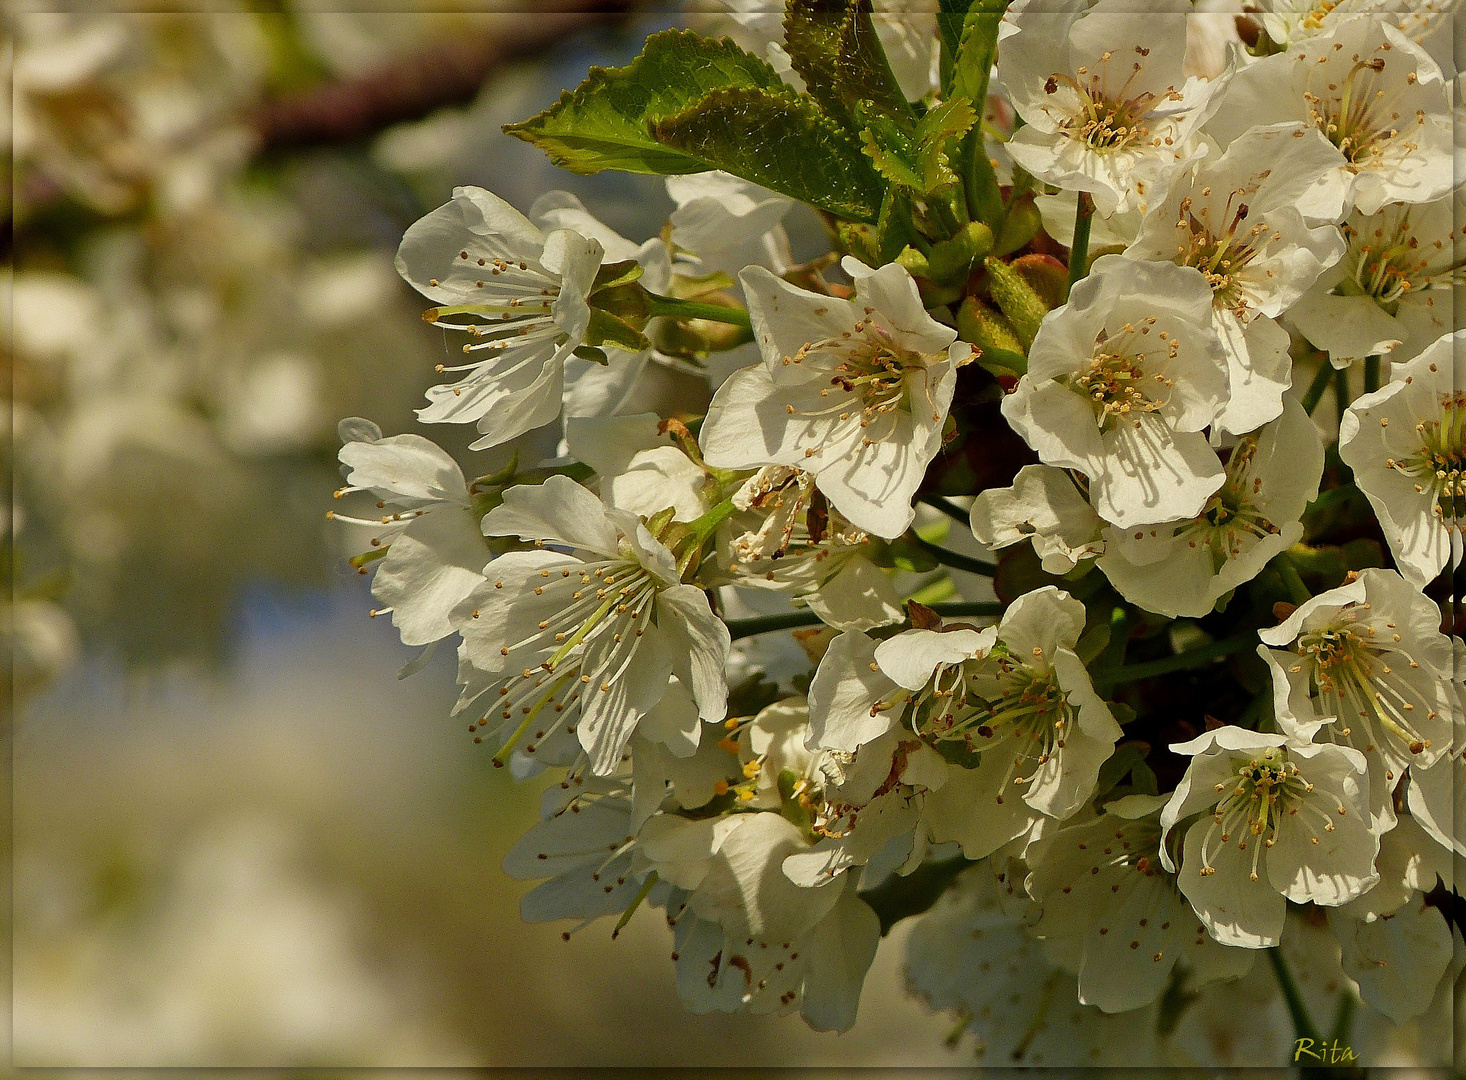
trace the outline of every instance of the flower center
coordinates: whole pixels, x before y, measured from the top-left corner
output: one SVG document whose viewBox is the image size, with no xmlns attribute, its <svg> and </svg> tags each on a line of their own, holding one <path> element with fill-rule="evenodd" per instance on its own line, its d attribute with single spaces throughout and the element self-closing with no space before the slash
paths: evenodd
<svg viewBox="0 0 1466 1080">
<path fill-rule="evenodd" d="M 1122 85 L 1113 91 L 1107 89 L 1113 52 L 1105 52 L 1101 57 L 1097 71 L 1081 66 L 1073 76 L 1056 72 L 1046 80 L 1044 87 L 1047 94 L 1057 94 L 1062 86 L 1074 92 L 1066 114 L 1057 120 L 1058 129 L 1096 152 L 1113 152 L 1139 142 L 1159 146 L 1162 140 L 1153 136 L 1146 122 L 1158 97 L 1149 91 L 1132 93 L 1131 84 L 1144 68 L 1139 61 L 1134 62 Z M 1181 95 L 1171 88 L 1160 99 L 1181 101 Z M 1135 53 L 1142 58 L 1149 55 L 1149 49 L 1136 46 Z"/>
<path fill-rule="evenodd" d="M 1244 546 L 1280 531 L 1257 506 L 1253 499 L 1261 489 L 1261 478 L 1250 475 L 1257 448 L 1256 438 L 1248 437 L 1240 442 L 1229 458 L 1226 477 L 1222 487 L 1209 499 L 1198 517 L 1184 527 L 1179 534 L 1193 548 L 1206 545 L 1212 553 L 1213 573 L 1219 572 L 1227 560 L 1240 554 Z"/>
<path fill-rule="evenodd" d="M 1095 355 L 1078 371 L 1066 377 L 1067 385 L 1077 393 L 1089 399 L 1099 426 L 1105 432 L 1128 419 L 1139 425 L 1136 415 L 1159 412 L 1168 405 L 1173 382 L 1162 372 L 1148 372 L 1152 352 L 1125 347 L 1138 344 L 1136 327 L 1126 323 L 1120 334 L 1108 339 L 1102 332 L 1097 342 Z M 1173 359 L 1178 351 L 1177 343 L 1164 330 L 1159 337 L 1167 343 L 1166 360 Z M 1149 332 L 1152 317 L 1138 333 L 1143 335 Z"/>
<path fill-rule="evenodd" d="M 1353 262 L 1353 273 L 1335 290 L 1341 294 L 1369 296 L 1390 315 L 1396 314 L 1400 301 L 1410 294 L 1433 289 L 1447 289 L 1466 281 L 1466 274 L 1460 262 L 1452 259 L 1444 264 L 1431 265 L 1441 255 L 1450 256 L 1449 237 L 1426 244 L 1422 256 L 1420 239 L 1413 232 L 1410 206 L 1392 206 L 1362 223 L 1345 223 L 1342 227 L 1349 244 L 1347 259 Z"/>
<path fill-rule="evenodd" d="M 1381 738 L 1380 729 L 1414 755 L 1432 747 L 1431 740 L 1423 738 L 1416 729 L 1415 718 L 1422 715 L 1433 721 L 1437 715 L 1411 680 L 1402 677 L 1393 667 L 1403 663 L 1413 670 L 1420 665 L 1399 648 L 1402 637 L 1393 621 L 1385 621 L 1382 634 L 1379 627 L 1361 618 L 1370 612 L 1362 605 L 1349 605 L 1332 625 L 1303 632 L 1294 647 L 1302 661 L 1291 668 L 1295 673 L 1302 670 L 1302 662 L 1311 661 L 1310 686 L 1312 694 L 1320 699 L 1320 711 L 1333 716 L 1330 729 L 1338 740 L 1367 753 L 1375 751 Z M 1356 716 L 1363 730 L 1356 733 L 1351 723 Z"/>
<path fill-rule="evenodd" d="M 476 340 L 461 346 L 464 352 L 507 349 L 544 336 L 558 336 L 561 332 L 553 320 L 554 303 L 559 297 L 562 282 L 559 276 L 521 261 L 514 262 L 498 258 L 475 258 L 465 249 L 459 253 L 457 263 L 477 271 L 480 275 L 474 282 L 476 289 L 483 291 L 484 302 L 438 307 L 424 311 L 424 320 L 446 329 L 465 331 Z M 478 364 L 457 367 L 437 366 L 438 372 L 468 370 Z M 465 316 L 474 321 L 444 322 L 443 316 Z"/>
<path fill-rule="evenodd" d="M 1441 411 L 1439 419 L 1421 420 L 1415 426 L 1421 445 L 1417 453 L 1404 460 L 1387 459 L 1387 466 L 1413 479 L 1417 493 L 1429 493 L 1433 503 L 1433 514 L 1448 528 L 1458 528 L 1466 519 L 1466 392 L 1440 395 Z"/>
<path fill-rule="evenodd" d="M 845 431 L 845 425 L 857 426 L 866 432 L 861 438 L 862 448 L 873 445 L 894 433 L 901 412 L 911 412 L 915 403 L 914 383 L 920 381 L 934 421 L 941 421 L 941 414 L 932 398 L 927 356 L 902 347 L 874 319 L 872 309 L 866 309 L 866 317 L 856 322 L 849 333 L 806 344 L 792 356 L 783 358 L 784 365 L 803 364 L 817 356 L 821 368 L 829 372 L 829 386 L 819 389 L 820 398 L 833 399 L 830 405 L 814 410 L 801 410 L 786 404 L 788 414 L 810 417 L 835 416 L 839 425 L 832 437 L 855 433 Z M 805 450 L 805 457 L 812 457 L 820 450 L 812 447 Z"/>
<path fill-rule="evenodd" d="M 1245 194 L 1240 189 L 1231 193 L 1223 213 L 1232 215 L 1224 222 L 1213 222 L 1210 205 L 1201 205 L 1193 214 L 1193 200 L 1189 195 L 1181 200 L 1177 225 L 1182 238 L 1178 245 L 1177 260 L 1179 265 L 1194 267 L 1204 275 L 1213 291 L 1215 305 L 1230 310 L 1239 318 L 1244 318 L 1251 295 L 1244 273 L 1266 245 L 1281 238 L 1279 233 L 1269 233 L 1269 226 L 1261 220 L 1243 228 L 1250 207 L 1239 199 Z M 1203 189 L 1203 195 L 1209 195 L 1209 189 Z"/>
<path fill-rule="evenodd" d="M 1344 156 L 1351 171 L 1356 172 L 1381 165 L 1386 154 L 1403 156 L 1419 147 L 1408 139 L 1400 140 L 1401 90 L 1418 82 L 1413 72 L 1397 87 L 1384 86 L 1380 77 L 1385 72 L 1386 60 L 1381 54 L 1363 59 L 1356 54 L 1348 71 L 1342 79 L 1329 75 L 1327 63 L 1320 64 L 1318 57 L 1299 55 L 1299 62 L 1312 65 L 1304 95 L 1309 119 Z M 1425 124 L 1424 110 L 1415 110 L 1414 121 L 1418 127 Z M 1315 73 L 1325 81 L 1320 91 L 1313 90 Z"/>
<path fill-rule="evenodd" d="M 1222 797 L 1215 807 L 1213 818 L 1201 845 L 1202 877 L 1216 873 L 1213 861 L 1223 846 L 1237 838 L 1237 848 L 1243 852 L 1252 847 L 1250 879 L 1255 882 L 1259 877 L 1258 868 L 1261 851 L 1275 844 L 1280 823 L 1287 817 L 1305 812 L 1322 821 L 1324 831 L 1331 832 L 1336 828 L 1329 816 L 1304 797 L 1314 791 L 1314 786 L 1306 781 L 1282 748 L 1270 747 L 1237 766 L 1230 786 L 1225 782 L 1216 784 L 1216 791 Z M 1345 814 L 1345 808 L 1339 805 L 1338 814 Z M 1312 843 L 1319 843 L 1316 834 Z"/>
</svg>

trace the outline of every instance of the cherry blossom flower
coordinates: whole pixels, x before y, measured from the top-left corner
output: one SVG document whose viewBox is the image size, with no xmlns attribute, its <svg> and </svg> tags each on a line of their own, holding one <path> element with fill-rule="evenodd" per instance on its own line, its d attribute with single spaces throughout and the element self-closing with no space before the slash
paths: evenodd
<svg viewBox="0 0 1466 1080">
<path fill-rule="evenodd" d="M 1336 907 L 1362 894 L 1379 880 L 1373 865 L 1380 841 L 1370 822 L 1363 755 L 1348 747 L 1299 743 L 1281 735 L 1266 735 L 1227 725 L 1171 749 L 1194 758 L 1161 815 L 1161 860 L 1166 869 L 1177 874 L 1181 890 L 1213 937 L 1223 944 L 1255 949 L 1276 945 L 1282 933 L 1287 900 Z M 1167 842 L 1171 830 L 1184 828 L 1179 865 Z"/>
<path fill-rule="evenodd" d="M 786 466 L 766 466 L 743 484 L 732 498 L 742 515 L 736 516 L 721 558 L 737 586 L 790 593 L 795 602 L 809 607 L 826 624 L 839 629 L 869 629 L 901 620 L 905 614 L 890 576 L 871 560 L 874 545 L 868 536 L 831 509 L 814 486 L 814 475 Z"/>
<path fill-rule="evenodd" d="M 911 500 L 938 448 L 960 365 L 970 359 L 972 348 L 926 313 L 912 277 L 897 263 L 873 271 L 848 258 L 845 267 L 856 280 L 853 301 L 802 290 L 755 266 L 741 276 L 764 363 L 736 371 L 716 393 L 700 436 L 705 458 L 714 467 L 732 469 L 782 464 L 808 471 L 832 506 L 856 527 L 890 539 L 902 534 L 914 518 Z"/>
<path fill-rule="evenodd" d="M 1332 33 L 1307 39 L 1281 53 L 1256 61 L 1236 73 L 1206 131 L 1222 145 L 1229 145 L 1251 127 L 1299 120 L 1315 127 L 1336 147 L 1335 171 L 1338 183 L 1352 186 L 1352 202 L 1361 213 L 1372 215 L 1388 202 L 1428 202 L 1448 193 L 1453 183 L 1452 127 L 1448 87 L 1435 60 L 1381 16 L 1372 15 L 1340 22 Z"/>
<path fill-rule="evenodd" d="M 493 553 L 484 541 L 462 471 L 453 458 L 431 441 L 411 433 L 384 438 L 376 424 L 356 418 L 343 421 L 340 426 L 344 444 L 339 454 L 347 480 L 338 498 L 358 491 L 371 492 L 382 515 L 376 519 L 360 519 L 332 513 L 334 520 L 371 525 L 377 530 L 371 546 L 386 552 L 378 565 L 372 586 L 373 597 L 385 604 L 373 614 L 390 614 L 405 646 L 427 646 L 453 633 L 452 611 L 483 579 L 483 570 Z"/>
<path fill-rule="evenodd" d="M 1165 199 L 1144 216 L 1137 238 L 1124 252 L 1130 258 L 1173 261 L 1202 271 L 1213 291 L 1212 323 L 1226 350 L 1229 373 L 1229 397 L 1216 422 L 1216 432 L 1247 433 L 1278 416 L 1293 373 L 1287 333 L 1273 321 L 1293 304 L 1322 272 L 1342 256 L 1345 242 L 1333 225 L 1309 227 L 1304 215 L 1333 220 L 1343 212 L 1342 192 L 1328 182 L 1337 152 L 1319 132 L 1297 123 L 1252 128 L 1237 138 L 1221 157 L 1186 170 L 1170 185 Z"/>
<path fill-rule="evenodd" d="M 457 187 L 452 200 L 408 228 L 397 256 L 398 271 L 413 287 L 442 306 L 429 311 L 427 318 L 443 328 L 467 331 L 473 338 L 463 351 L 488 355 L 451 370 L 467 372 L 458 383 L 437 385 L 428 391 L 429 405 L 417 413 L 423 422 L 475 423 L 481 437 L 471 445 L 476 450 L 498 445 L 555 419 L 562 407 L 565 363 L 584 342 L 592 318 L 588 298 L 606 251 L 600 243 L 566 228 L 546 235 L 505 201 L 481 188 Z M 472 321 L 449 322 L 462 315 Z"/>
<path fill-rule="evenodd" d="M 1089 192 L 1100 215 L 1144 208 L 1161 193 L 1169 172 L 1192 151 L 1192 137 L 1214 110 L 1231 71 L 1211 80 L 1186 76 L 1187 24 L 1192 4 L 1177 0 L 1150 0 L 1142 8 L 1115 0 L 1063 0 L 1057 3 L 1018 1 L 1005 14 L 997 71 L 1024 123 L 1006 146 L 1013 160 L 1041 180 L 1059 187 Z"/>
<path fill-rule="evenodd" d="M 1466 331 L 1445 337 L 1412 361 L 1393 367 L 1388 385 L 1355 401 L 1347 412 L 1340 427 L 1340 453 L 1373 506 L 1401 573 L 1422 588 L 1449 563 L 1461 561 L 1463 528 L 1466 524 L 1466 387 Z"/>
<path fill-rule="evenodd" d="M 1244 975 L 1251 967 L 1254 952 L 1220 945 L 1197 922 L 1180 891 L 1175 873 L 1167 871 L 1160 860 L 1160 813 L 1167 799 L 1135 794 L 1107 804 L 1103 813 L 1090 821 L 1051 832 L 1029 846 L 1024 856 L 1032 869 L 1025 882 L 1028 893 L 1043 909 L 1032 930 L 1037 937 L 1055 939 L 1063 950 L 1077 955 L 1079 1001 L 1112 1013 L 1130 1010 L 1156 1000 L 1164 992 L 1178 961 L 1187 969 L 1191 986 Z"/>
<path fill-rule="evenodd" d="M 1368 762 L 1372 811 L 1386 829 L 1393 816 L 1391 793 L 1408 767 L 1412 774 L 1431 767 L 1451 749 L 1454 700 L 1450 683 L 1451 641 L 1440 632 L 1437 606 L 1393 571 L 1369 568 L 1348 584 L 1309 599 L 1277 627 L 1258 632 L 1266 647 L 1258 647 L 1272 672 L 1275 708 L 1280 729 L 1298 739 L 1332 742 L 1359 751 Z"/>
<path fill-rule="evenodd" d="M 1052 961 L 1047 946 L 1027 932 L 1023 919 L 1005 910 L 992 870 L 984 864 L 967 870 L 916 925 L 907 943 L 907 986 L 936 1010 L 955 1010 L 960 1020 L 956 1035 L 969 1030 L 976 1036 L 978 1061 L 1003 1066 L 1111 1066 L 1142 1067 L 1159 1062 L 1154 1006 L 1113 1014 L 1079 1003 L 1075 976 Z"/>
<path fill-rule="evenodd" d="M 1341 226 L 1349 246 L 1342 260 L 1329 270 L 1287 311 L 1287 321 L 1317 347 L 1327 352 L 1334 367 L 1344 367 L 1361 357 L 1387 354 L 1392 362 L 1407 362 L 1452 329 L 1454 292 L 1463 282 L 1463 255 L 1459 246 L 1465 234 L 1456 224 L 1466 210 L 1466 191 L 1458 191 L 1424 204 L 1388 204 L 1373 214 L 1353 213 Z"/>
<path fill-rule="evenodd" d="M 1316 428 L 1298 403 L 1288 396 L 1283 415 L 1252 435 L 1242 437 L 1230 450 L 1224 483 L 1195 518 L 1132 530 L 1106 527 L 1099 566 L 1123 597 L 1147 610 L 1173 617 L 1203 617 L 1224 596 L 1258 574 L 1269 560 L 1301 539 L 1303 510 L 1316 497 L 1324 466 L 1324 450 Z"/>
<path fill-rule="evenodd" d="M 511 487 L 482 523 L 486 535 L 513 536 L 570 549 L 570 554 L 541 548 L 501 555 L 483 582 L 455 610 L 455 624 L 464 638 L 460 651 L 460 711 L 492 691 L 481 725 L 499 742 L 498 762 L 513 749 L 528 754 L 550 729 L 573 728 L 597 775 L 613 773 L 639 720 L 663 697 L 673 673 L 693 694 L 703 719 L 720 720 L 725 715 L 727 694 L 723 671 L 729 647 L 728 627 L 710 612 L 706 596 L 697 586 L 682 584 L 672 553 L 648 533 L 642 522 L 624 510 L 608 509 L 587 490 L 563 476 L 551 476 L 543 485 Z"/>
<path fill-rule="evenodd" d="M 970 518 L 973 536 L 997 550 L 1029 539 L 1046 573 L 1062 575 L 1072 571 L 1082 560 L 1099 555 L 1106 549 L 1100 532 L 1104 524 L 1065 471 L 1044 465 L 1028 465 L 1019 470 L 1010 488 L 991 488 L 979 494 L 973 502 Z"/>
<path fill-rule="evenodd" d="M 1227 402 L 1227 369 L 1222 343 L 1211 326 L 1213 293 L 1203 273 L 1193 268 L 1107 256 L 1096 261 L 1089 276 L 1075 286 L 1068 304 L 1046 315 L 1030 350 L 1028 371 L 1002 405 L 1003 415 L 1046 464 L 1079 470 L 1090 479 L 1090 501 L 1101 517 L 1121 528 L 1194 517 L 1224 480 L 1224 471 L 1203 432 Z"/>
</svg>

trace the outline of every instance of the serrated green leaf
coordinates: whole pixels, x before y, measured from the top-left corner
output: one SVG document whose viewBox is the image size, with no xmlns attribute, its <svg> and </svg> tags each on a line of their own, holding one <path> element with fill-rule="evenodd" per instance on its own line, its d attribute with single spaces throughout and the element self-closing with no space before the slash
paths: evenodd
<svg viewBox="0 0 1466 1080">
<path fill-rule="evenodd" d="M 967 100 L 958 98 L 944 103 L 929 111 L 909 135 L 887 116 L 869 116 L 867 128 L 862 132 L 863 149 L 882 176 L 892 183 L 923 197 L 929 197 L 958 183 L 960 178 L 952 169 L 948 149 L 949 140 L 965 135 L 977 121 L 977 115 Z"/>
<path fill-rule="evenodd" d="M 870 0 L 789 0 L 784 21 L 785 45 L 792 64 L 824 111 L 854 131 L 863 126 L 856 120 L 856 104 L 862 101 L 908 130 L 916 124 L 916 117 L 892 72 L 872 21 Z"/>
<path fill-rule="evenodd" d="M 796 95 L 785 87 L 777 90 L 738 88 L 714 91 L 684 111 L 649 124 L 657 143 L 696 160 L 701 168 L 718 168 L 844 218 L 870 222 L 877 218 L 884 193 L 882 181 L 856 143 L 807 96 Z"/>
<path fill-rule="evenodd" d="M 1009 0 L 976 0 L 970 6 L 963 23 L 962 32 L 947 91 L 949 98 L 964 97 L 980 112 L 985 109 L 991 72 L 996 50 L 999 23 Z M 982 136 L 981 127 L 977 124 L 964 137 L 959 161 L 966 183 L 966 192 L 971 216 L 994 227 L 1000 227 L 1004 212 L 1001 194 Z"/>
<path fill-rule="evenodd" d="M 649 36 L 642 53 L 630 64 L 618 69 L 592 68 L 586 80 L 573 91 L 566 91 L 554 106 L 529 120 L 505 126 L 505 132 L 541 147 L 556 165 L 584 175 L 608 169 L 667 175 L 704 171 L 712 166 L 651 138 L 649 123 L 684 111 L 714 90 L 735 87 L 783 91 L 787 89 L 776 71 L 762 60 L 740 49 L 728 39 L 711 40 L 684 30 L 668 30 Z"/>
</svg>

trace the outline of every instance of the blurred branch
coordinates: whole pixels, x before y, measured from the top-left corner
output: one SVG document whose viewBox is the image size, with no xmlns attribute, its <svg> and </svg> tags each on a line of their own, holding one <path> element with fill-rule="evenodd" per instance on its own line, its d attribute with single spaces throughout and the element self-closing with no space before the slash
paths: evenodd
<svg viewBox="0 0 1466 1080">
<path fill-rule="evenodd" d="M 610 29 L 624 25 L 632 7 L 632 0 L 575 0 L 574 10 L 503 14 L 494 20 L 495 32 L 466 35 L 440 42 L 416 54 L 385 65 L 365 75 L 319 85 L 267 101 L 258 108 L 250 121 L 258 140 L 256 152 L 261 153 L 350 141 L 376 133 L 396 123 L 419 119 L 440 108 L 472 101 L 489 75 L 502 64 L 551 47 L 579 31 L 595 27 Z"/>
</svg>

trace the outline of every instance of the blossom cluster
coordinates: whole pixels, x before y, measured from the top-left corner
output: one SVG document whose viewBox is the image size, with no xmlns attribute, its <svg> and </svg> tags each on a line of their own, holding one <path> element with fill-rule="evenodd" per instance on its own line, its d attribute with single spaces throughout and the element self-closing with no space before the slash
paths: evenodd
<svg viewBox="0 0 1466 1080">
<path fill-rule="evenodd" d="M 526 919 L 626 920 L 644 903 L 666 911 L 679 991 L 690 1010 L 798 1011 L 816 1029 L 849 1029 L 881 934 L 911 915 L 908 983 L 1005 1063 L 1225 1063 L 1246 1034 L 1197 1003 L 1237 994 L 1295 1004 L 1288 948 L 1396 1025 L 1426 1013 L 1450 967 L 1453 818 L 1466 744 L 1451 582 L 1466 514 L 1466 366 L 1451 310 L 1462 275 L 1451 78 L 1439 64 L 1444 10 L 1372 1 L 1322 6 L 1267 0 L 1249 15 L 1198 14 L 1187 0 L 1028 0 L 915 13 L 790 2 L 721 16 L 738 42 L 674 30 L 511 131 L 571 169 L 663 173 L 674 209 L 663 232 L 641 244 L 614 233 L 570 194 L 549 192 L 524 214 L 486 190 L 467 187 L 406 231 L 396 265 L 462 352 L 418 418 L 470 426 L 501 467 L 475 478 L 429 439 L 344 420 L 340 498 L 376 504 L 346 517 L 378 529 L 359 563 L 406 646 L 457 648 L 460 714 L 476 742 L 521 780 L 555 769 L 538 822 L 508 855 L 508 874 L 541 882 L 523 898 Z M 823 216 L 831 250 L 797 261 L 783 225 L 803 202 Z M 657 371 L 705 378 L 709 395 L 648 412 Z M 558 455 L 523 469 L 509 444 L 551 424 L 562 434 Z M 1164 1036 L 1211 1024 L 1182 1050 Z"/>
</svg>

